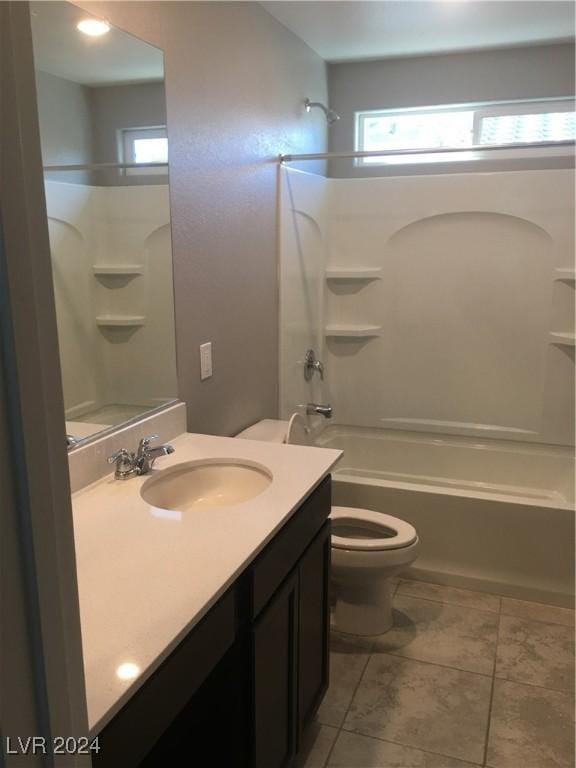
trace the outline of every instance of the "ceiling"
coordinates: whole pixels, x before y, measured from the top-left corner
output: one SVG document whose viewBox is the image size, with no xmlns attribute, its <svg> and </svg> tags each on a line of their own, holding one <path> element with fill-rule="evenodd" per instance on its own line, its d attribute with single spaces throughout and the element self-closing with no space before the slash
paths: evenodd
<svg viewBox="0 0 576 768">
<path fill-rule="evenodd" d="M 574 37 L 574 3 L 549 0 L 398 0 L 334 2 L 330 0 L 318 1 L 314 0 L 287 2 L 281 0 L 261 3 L 266 10 L 303 40 L 323 58 L 330 62 L 417 55 L 565 41 Z"/>
<path fill-rule="evenodd" d="M 574 3 L 548 0 L 383 0 L 334 2 L 330 0 L 274 1 L 261 3 L 267 10 L 327 61 L 340 61 L 428 54 L 444 52 L 564 41 L 574 36 Z M 100 38 L 88 38 L 76 30 L 76 22 L 90 15 L 68 2 L 45 2 L 40 0 L 31 4 L 36 68 L 79 83 L 93 86 L 159 80 L 163 79 L 163 52 L 117 29 Z"/>
<path fill-rule="evenodd" d="M 114 28 L 104 36 L 97 38 L 89 38 L 76 29 L 77 22 L 91 15 L 68 2 L 47 2 L 40 0 L 31 4 L 35 67 L 40 70 L 84 85 L 93 86 L 155 81 L 162 80 L 164 75 L 163 52 L 133 36 Z"/>
</svg>

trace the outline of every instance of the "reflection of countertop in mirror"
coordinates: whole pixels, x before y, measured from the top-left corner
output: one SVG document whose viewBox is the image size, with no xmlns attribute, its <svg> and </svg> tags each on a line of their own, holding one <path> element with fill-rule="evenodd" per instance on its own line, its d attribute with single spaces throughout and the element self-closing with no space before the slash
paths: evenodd
<svg viewBox="0 0 576 768">
<path fill-rule="evenodd" d="M 68 435 L 72 435 L 77 439 L 83 439 L 94 435 L 106 429 L 111 425 L 106 424 L 77 421 L 66 421 L 66 431 Z"/>
<path fill-rule="evenodd" d="M 178 644 L 278 531 L 314 487 L 325 477 L 340 457 L 340 451 L 201 435 L 185 434 L 171 441 L 176 453 L 157 460 L 155 471 L 148 475 L 118 482 L 111 474 L 73 495 L 74 524 L 84 659 L 90 731 L 96 735 L 128 699 Z M 260 495 L 235 506 L 166 513 L 147 504 L 140 496 L 141 485 L 160 470 L 188 460 L 219 459 L 246 459 L 263 465 L 273 474 L 273 481 Z"/>
</svg>

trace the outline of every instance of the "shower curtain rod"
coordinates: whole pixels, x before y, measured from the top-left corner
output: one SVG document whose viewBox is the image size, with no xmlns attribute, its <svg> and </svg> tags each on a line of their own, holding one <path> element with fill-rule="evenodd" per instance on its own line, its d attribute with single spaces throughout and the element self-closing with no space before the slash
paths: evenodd
<svg viewBox="0 0 576 768">
<path fill-rule="evenodd" d="M 527 149 L 540 148 L 550 148 L 575 147 L 575 142 L 571 140 L 560 141 L 538 142 L 515 144 L 474 145 L 467 147 L 460 147 L 425 149 L 404 149 L 373 151 L 335 152 L 300 154 L 282 154 L 278 157 L 280 163 L 310 160 L 361 158 L 414 155 L 443 154 L 465 152 L 504 150 L 523 148 Z"/>
<path fill-rule="evenodd" d="M 80 171 L 89 170 L 112 169 L 147 168 L 164 167 L 168 167 L 168 163 L 162 162 L 149 162 L 147 163 L 108 163 L 86 164 L 49 165 L 43 167 L 44 172 L 63 171 Z"/>
</svg>

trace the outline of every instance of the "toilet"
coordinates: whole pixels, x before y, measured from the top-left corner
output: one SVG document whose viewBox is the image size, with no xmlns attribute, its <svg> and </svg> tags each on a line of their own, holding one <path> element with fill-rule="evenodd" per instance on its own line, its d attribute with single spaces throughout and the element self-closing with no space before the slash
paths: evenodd
<svg viewBox="0 0 576 768">
<path fill-rule="evenodd" d="M 415 528 L 410 524 L 390 515 L 359 508 L 333 506 L 330 517 L 332 522 L 331 548 L 332 562 L 332 581 L 336 594 L 336 602 L 334 616 L 335 628 L 345 633 L 356 635 L 378 635 L 386 632 L 394 625 L 391 598 L 391 579 L 414 562 L 419 553 L 419 540 Z M 302 445 L 313 445 L 305 420 L 296 412 L 289 421 L 277 420 L 262 420 L 238 434 L 238 438 Z"/>
</svg>

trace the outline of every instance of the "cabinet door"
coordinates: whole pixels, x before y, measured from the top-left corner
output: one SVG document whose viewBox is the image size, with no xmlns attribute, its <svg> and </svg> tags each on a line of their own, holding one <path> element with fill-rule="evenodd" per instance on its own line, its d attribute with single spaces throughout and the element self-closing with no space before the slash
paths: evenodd
<svg viewBox="0 0 576 768">
<path fill-rule="evenodd" d="M 137 768 L 161 739 L 166 747 L 177 741 L 176 734 L 182 731 L 182 723 L 191 722 L 186 713 L 192 699 L 198 694 L 202 687 L 210 689 L 213 684 L 207 682 L 221 663 L 233 649 L 238 638 L 240 619 L 237 605 L 240 599 L 239 584 L 235 583 L 228 591 L 195 627 L 99 734 L 101 751 L 93 757 L 93 765 L 97 768 Z M 185 762 L 175 763 L 166 758 L 163 763 L 162 747 L 155 752 L 161 762 L 147 764 L 185 767 Z M 243 662 L 237 662 L 241 670 Z"/>
<path fill-rule="evenodd" d="M 296 751 L 296 707 L 298 604 L 298 575 L 294 571 L 287 579 L 260 616 L 253 629 L 254 711 L 254 768 L 283 768 L 290 765 Z"/>
<path fill-rule="evenodd" d="M 220 768 L 250 768 L 250 724 L 249 707 L 250 703 L 248 638 L 241 636 L 221 660 L 188 704 L 137 768 Z"/>
<path fill-rule="evenodd" d="M 329 593 L 330 565 L 330 522 L 327 522 L 306 551 L 299 564 L 299 631 L 298 706 L 298 733 L 299 737 L 314 715 L 328 687 L 329 681 L 329 642 L 330 620 Z"/>
</svg>

